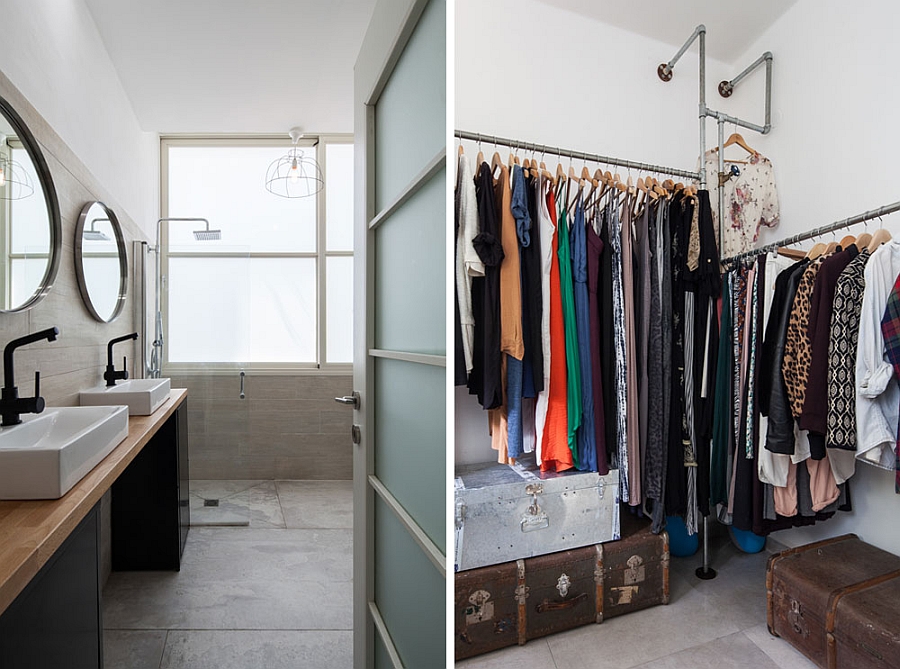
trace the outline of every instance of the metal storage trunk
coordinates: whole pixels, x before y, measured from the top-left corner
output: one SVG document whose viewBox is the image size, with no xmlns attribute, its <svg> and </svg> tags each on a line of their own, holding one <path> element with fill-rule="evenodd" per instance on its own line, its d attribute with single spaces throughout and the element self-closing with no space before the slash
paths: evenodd
<svg viewBox="0 0 900 669">
<path fill-rule="evenodd" d="M 456 539 L 455 570 L 460 571 L 619 539 L 618 470 L 613 470 L 603 477 L 595 472 L 571 472 L 555 473 L 541 472 L 530 455 L 511 466 L 493 463 L 462 467 L 457 472 L 455 496 Z"/>
</svg>

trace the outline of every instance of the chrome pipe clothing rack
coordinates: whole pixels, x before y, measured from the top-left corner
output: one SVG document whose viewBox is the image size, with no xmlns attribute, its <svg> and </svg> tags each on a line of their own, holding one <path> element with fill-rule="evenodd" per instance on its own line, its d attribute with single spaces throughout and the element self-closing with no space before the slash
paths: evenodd
<svg viewBox="0 0 900 669">
<path fill-rule="evenodd" d="M 755 249 L 750 250 L 722 260 L 723 264 L 733 265 L 742 260 L 754 257 L 782 247 L 788 246 L 857 224 L 899 211 L 900 211 L 900 200 L 890 204 L 813 229 L 806 232 L 797 234 Z"/>
<path fill-rule="evenodd" d="M 683 177 L 688 179 L 699 180 L 701 176 L 700 172 L 686 170 L 660 165 L 629 160 L 592 153 L 507 138 L 460 130 L 456 130 L 454 135 L 459 139 L 491 144 L 497 146 L 502 146 L 515 150 L 527 151 L 597 163 L 612 165 L 649 172 Z"/>
</svg>

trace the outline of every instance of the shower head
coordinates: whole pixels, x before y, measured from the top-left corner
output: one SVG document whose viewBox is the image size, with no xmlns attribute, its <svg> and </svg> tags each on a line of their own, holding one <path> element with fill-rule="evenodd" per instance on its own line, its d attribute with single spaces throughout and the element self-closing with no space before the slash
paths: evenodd
<svg viewBox="0 0 900 669">
<path fill-rule="evenodd" d="M 192 231 L 196 241 L 215 241 L 221 239 L 221 230 L 218 229 L 214 230 L 210 230 L 208 221 L 206 222 L 206 226 L 204 230 L 198 230 Z"/>
<path fill-rule="evenodd" d="M 89 230 L 83 230 L 83 239 L 89 241 L 111 241 L 110 237 L 103 232 L 95 229 L 95 225 L 98 221 L 103 222 L 109 222 L 109 219 L 92 219 Z"/>
</svg>

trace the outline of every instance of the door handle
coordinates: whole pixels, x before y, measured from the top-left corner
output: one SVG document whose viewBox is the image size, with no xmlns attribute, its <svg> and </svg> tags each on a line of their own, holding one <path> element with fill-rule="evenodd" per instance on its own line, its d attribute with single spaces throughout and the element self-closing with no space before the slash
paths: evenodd
<svg viewBox="0 0 900 669">
<path fill-rule="evenodd" d="M 360 396 L 357 391 L 353 391 L 351 395 L 340 397 L 335 397 L 334 400 L 338 403 L 346 405 L 351 405 L 354 409 L 358 410 L 360 407 Z"/>
</svg>

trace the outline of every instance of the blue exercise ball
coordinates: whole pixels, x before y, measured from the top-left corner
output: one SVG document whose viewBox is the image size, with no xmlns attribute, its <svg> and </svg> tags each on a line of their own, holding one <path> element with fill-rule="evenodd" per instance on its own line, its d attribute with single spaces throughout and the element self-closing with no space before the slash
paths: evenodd
<svg viewBox="0 0 900 669">
<path fill-rule="evenodd" d="M 737 548 L 746 553 L 758 553 L 764 549 L 766 542 L 766 537 L 758 535 L 750 531 L 743 530 L 732 527 L 729 527 L 729 531 L 732 541 Z"/>
<path fill-rule="evenodd" d="M 699 534 L 689 535 L 683 518 L 679 516 L 667 516 L 666 521 L 666 527 L 669 537 L 669 548 L 672 555 L 678 557 L 687 557 L 693 555 L 698 551 L 699 545 Z"/>
</svg>

